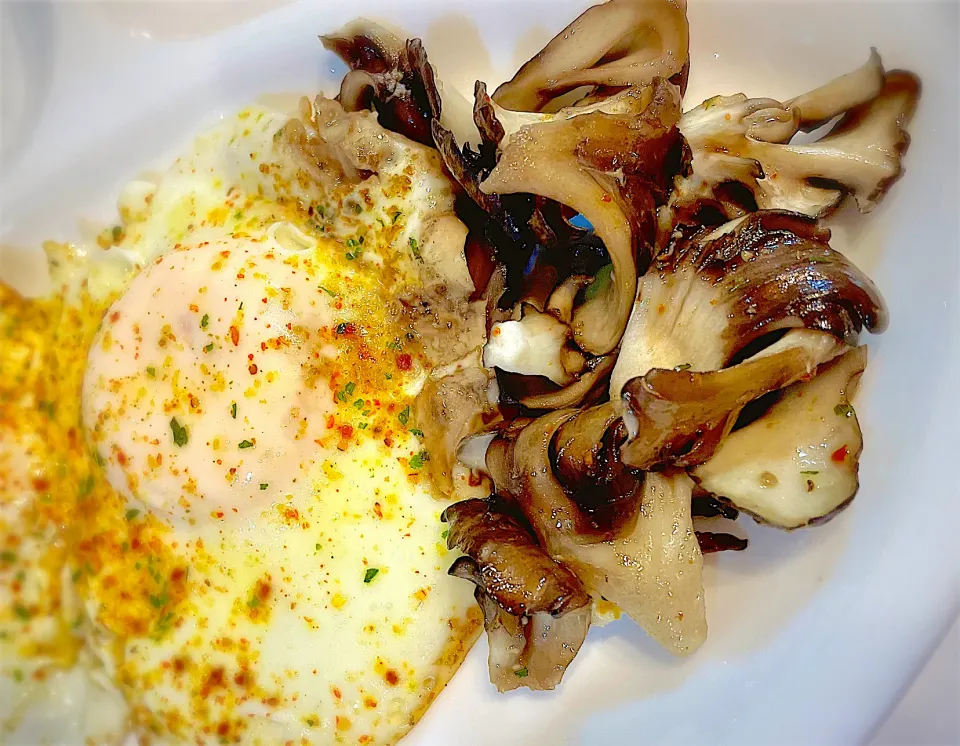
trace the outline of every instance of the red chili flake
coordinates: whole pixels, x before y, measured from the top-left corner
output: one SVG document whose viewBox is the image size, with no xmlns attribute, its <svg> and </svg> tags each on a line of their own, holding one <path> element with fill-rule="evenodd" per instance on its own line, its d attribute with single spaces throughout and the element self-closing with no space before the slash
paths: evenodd
<svg viewBox="0 0 960 746">
<path fill-rule="evenodd" d="M 374 512 L 378 518 L 383 518 L 382 507 L 379 502 L 375 502 L 373 507 Z"/>
<path fill-rule="evenodd" d="M 412 366 L 412 357 L 406 353 L 402 353 L 397 355 L 396 359 L 396 363 L 399 370 L 403 371 L 407 371 L 411 370 Z"/>
<path fill-rule="evenodd" d="M 235 325 L 231 325 L 229 330 L 232 343 L 237 347 L 239 343 L 239 339 L 240 335 L 239 330 Z"/>
<path fill-rule="evenodd" d="M 612 197 L 609 194 L 605 193 L 604 194 L 601 198 L 601 202 L 608 203 L 612 201 Z"/>
<path fill-rule="evenodd" d="M 116 323 L 119 319 L 121 314 L 117 310 L 110 315 L 110 322 L 112 323 Z"/>
<path fill-rule="evenodd" d="M 841 463 L 845 461 L 849 453 L 849 448 L 845 445 L 833 452 L 831 456 L 831 460 L 835 462 Z"/>
<path fill-rule="evenodd" d="M 171 574 L 171 581 L 175 583 L 182 582 L 186 577 L 186 570 L 183 568 L 175 568 Z"/>
<path fill-rule="evenodd" d="M 384 438 L 384 444 L 388 447 L 392 447 L 394 443 L 394 440 L 390 437 L 389 436 Z"/>
<path fill-rule="evenodd" d="M 255 364 L 251 364 L 248 368 L 248 370 L 251 375 L 255 375 L 258 371 L 258 366 Z"/>
<path fill-rule="evenodd" d="M 127 456 L 122 450 L 118 450 L 117 455 L 117 461 L 121 466 L 125 466 L 127 463 Z"/>
<path fill-rule="evenodd" d="M 392 686 L 396 686 L 399 682 L 399 676 L 395 670 L 390 669 L 385 672 L 385 679 L 388 684 Z"/>
<path fill-rule="evenodd" d="M 471 487 L 479 487 L 482 483 L 483 476 L 477 471 L 471 470 L 469 477 L 468 482 Z"/>
<path fill-rule="evenodd" d="M 335 425 L 335 416 L 331 414 L 326 416 L 326 429 L 332 429 Z"/>
<path fill-rule="evenodd" d="M 348 424 L 343 424 L 338 427 L 338 430 L 342 438 L 347 439 L 351 438 L 353 434 L 353 426 Z"/>
<path fill-rule="evenodd" d="M 356 326 L 351 322 L 344 322 L 337 325 L 336 330 L 337 335 L 351 335 L 356 333 Z"/>
</svg>

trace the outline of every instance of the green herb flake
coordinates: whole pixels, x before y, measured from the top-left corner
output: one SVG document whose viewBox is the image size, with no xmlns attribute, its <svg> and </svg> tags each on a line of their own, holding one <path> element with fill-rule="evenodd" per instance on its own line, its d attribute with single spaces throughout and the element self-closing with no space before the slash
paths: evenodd
<svg viewBox="0 0 960 746">
<path fill-rule="evenodd" d="M 393 379 L 393 375 L 389 373 L 386 373 L 385 376 L 386 380 L 391 380 Z"/>
<path fill-rule="evenodd" d="M 22 683 L 24 680 L 24 672 L 20 669 L 15 669 L 13 672 L 13 677 L 17 683 Z"/>
<path fill-rule="evenodd" d="M 401 351 L 402 347 L 401 343 L 397 339 L 387 344 L 387 348 L 396 351 Z"/>
<path fill-rule="evenodd" d="M 822 264 L 831 263 L 831 259 L 826 256 L 815 256 L 809 258 L 809 262 L 816 264 Z"/>
<path fill-rule="evenodd" d="M 140 514 L 140 510 L 135 508 L 131 508 L 126 511 L 125 516 L 126 521 L 131 521 L 135 518 Z"/>
<path fill-rule="evenodd" d="M 318 286 L 321 291 L 326 293 L 332 297 L 336 297 L 336 293 L 335 293 L 331 290 L 321 285 L 322 286 Z"/>
<path fill-rule="evenodd" d="M 524 667 L 519 669 L 514 672 L 518 678 L 524 678 L 528 676 L 528 669 Z"/>
<path fill-rule="evenodd" d="M 31 612 L 26 608 L 20 604 L 14 604 L 14 611 L 17 617 L 22 620 L 25 621 L 29 620 L 32 616 Z"/>
<path fill-rule="evenodd" d="M 212 342 L 208 344 L 203 348 L 205 352 L 209 352 L 213 350 L 214 346 L 214 342 Z"/>
<path fill-rule="evenodd" d="M 243 214 L 242 210 L 237 210 L 234 214 L 234 218 L 235 220 L 239 220 L 242 218 Z"/>
<path fill-rule="evenodd" d="M 403 425 L 407 425 L 409 421 L 411 412 L 409 405 L 403 410 L 399 413 L 398 418 L 399 422 Z"/>
<path fill-rule="evenodd" d="M 692 364 L 686 363 L 673 367 L 674 371 L 678 372 L 690 370 Z"/>
<path fill-rule="evenodd" d="M 207 327 L 209 323 L 209 314 L 204 314 L 200 322 L 200 327 L 203 329 L 207 328 Z"/>
<path fill-rule="evenodd" d="M 159 595 L 150 595 L 149 600 L 152 606 L 157 609 L 161 608 L 166 605 L 168 599 L 165 593 Z"/>
<path fill-rule="evenodd" d="M 418 243 L 416 239 L 410 236 L 409 241 L 409 245 L 412 253 L 415 259 L 422 262 L 422 258 Z"/>
<path fill-rule="evenodd" d="M 609 287 L 612 281 L 613 265 L 609 264 L 601 268 L 596 274 L 592 283 L 586 288 L 585 295 L 585 300 L 591 300 L 597 297 Z"/>
<path fill-rule="evenodd" d="M 358 427 L 359 430 L 365 430 L 369 427 L 369 423 L 364 422 L 359 424 Z"/>
<path fill-rule="evenodd" d="M 805 475 L 816 475 L 820 473 L 818 470 L 804 470 L 806 471 L 801 471 L 800 474 Z"/>
<path fill-rule="evenodd" d="M 0 553 L 0 562 L 8 564 L 14 563 L 17 559 L 17 554 L 10 550 L 5 550 Z"/>
<path fill-rule="evenodd" d="M 849 417 L 853 416 L 854 412 L 853 407 L 849 404 L 843 403 L 835 406 L 834 409 L 834 413 L 839 416 Z"/>
<path fill-rule="evenodd" d="M 245 439 L 238 444 L 238 449 L 248 449 L 254 447 L 254 443 L 250 441 Z"/>
<path fill-rule="evenodd" d="M 188 443 L 189 436 L 188 429 L 180 424 L 176 417 L 175 417 L 170 420 L 170 425 L 173 436 L 174 443 L 179 447 L 182 447 Z"/>
<path fill-rule="evenodd" d="M 402 215 L 402 211 L 397 211 L 392 217 L 391 224 L 395 224 Z"/>
<path fill-rule="evenodd" d="M 261 483 L 259 484 L 259 488 L 262 492 L 263 491 L 267 490 L 268 486 L 268 483 Z"/>
<path fill-rule="evenodd" d="M 368 585 L 376 576 L 379 572 L 379 568 L 368 568 L 364 575 L 363 582 Z"/>
<path fill-rule="evenodd" d="M 112 236 L 114 241 L 120 241 L 123 235 L 123 230 L 122 226 L 117 225 L 112 228 Z"/>
<path fill-rule="evenodd" d="M 80 483 L 78 491 L 78 498 L 82 500 L 89 496 L 93 490 L 95 485 L 95 480 L 93 474 L 88 474 Z"/>
<path fill-rule="evenodd" d="M 448 538 L 449 534 L 449 529 L 445 530 L 441 533 L 441 538 L 445 539 Z"/>
<path fill-rule="evenodd" d="M 149 366 L 146 368 L 146 372 L 149 377 L 154 378 L 156 377 L 156 370 L 154 366 Z"/>
<path fill-rule="evenodd" d="M 349 250 L 346 254 L 346 258 L 351 261 L 357 258 L 361 255 L 362 251 L 363 238 L 361 237 L 359 240 L 351 239 L 346 240 L 346 245 Z"/>
<path fill-rule="evenodd" d="M 315 546 L 315 551 L 320 551 L 321 547 L 321 545 L 320 543 L 316 543 Z"/>
<path fill-rule="evenodd" d="M 344 390 L 348 397 L 353 395 L 356 386 L 354 382 L 350 381 L 345 385 Z"/>
<path fill-rule="evenodd" d="M 260 604 L 260 600 L 257 596 L 253 596 L 248 600 L 247 605 L 249 608 L 254 609 L 258 608 Z"/>
<path fill-rule="evenodd" d="M 365 402 L 363 399 L 358 399 L 353 403 L 353 407 L 359 410 L 364 408 Z"/>
<path fill-rule="evenodd" d="M 231 415 L 233 419 L 237 419 L 237 404 L 235 401 L 231 406 Z"/>
<path fill-rule="evenodd" d="M 410 428 L 410 433 L 421 438 L 424 437 L 424 432 L 421 430 L 417 428 Z"/>
<path fill-rule="evenodd" d="M 427 451 L 423 450 L 412 457 L 409 462 L 410 467 L 414 469 L 421 469 L 426 461 L 429 461 L 429 455 Z"/>
</svg>

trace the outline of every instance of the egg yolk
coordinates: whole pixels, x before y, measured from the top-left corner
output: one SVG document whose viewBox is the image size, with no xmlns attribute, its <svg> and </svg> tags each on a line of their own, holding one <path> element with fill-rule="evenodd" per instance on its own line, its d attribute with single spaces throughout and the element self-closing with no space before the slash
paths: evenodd
<svg viewBox="0 0 960 746">
<path fill-rule="evenodd" d="M 376 286 L 336 268 L 335 258 L 344 255 L 340 243 L 322 239 L 314 250 L 289 251 L 240 237 L 170 252 L 136 277 L 122 297 L 110 309 L 91 351 L 84 386 L 84 419 L 113 486 L 128 499 L 179 517 L 257 512 L 296 488 L 295 482 L 331 449 L 342 450 L 362 434 L 383 436 L 398 416 L 390 399 L 416 372 L 410 354 L 392 354 L 393 338 L 378 339 L 389 330 Z"/>
</svg>

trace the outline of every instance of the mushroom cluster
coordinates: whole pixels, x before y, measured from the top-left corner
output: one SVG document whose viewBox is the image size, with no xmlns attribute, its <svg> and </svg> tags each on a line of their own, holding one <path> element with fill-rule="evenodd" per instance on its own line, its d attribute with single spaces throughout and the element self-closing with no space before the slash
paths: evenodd
<svg viewBox="0 0 960 746">
<path fill-rule="evenodd" d="M 349 65 L 338 100 L 346 112 L 374 109 L 382 126 L 437 150 L 457 188 L 456 212 L 468 229 L 466 255 L 476 301 L 486 309 L 486 339 L 455 363 L 433 371 L 419 396 L 416 417 L 425 439 L 436 484 L 457 498 L 465 474 L 490 497 L 458 501 L 445 511 L 449 546 L 463 553 L 450 572 L 474 583 L 490 642 L 490 678 L 499 689 L 553 689 L 580 648 L 600 602 L 616 606 L 668 650 L 681 656 L 697 650 L 707 633 L 701 572 L 703 553 L 745 548 L 745 538 L 696 529 L 703 516 L 735 520 L 741 511 L 769 525 L 793 529 L 826 521 L 854 499 L 862 437 L 851 399 L 867 361 L 861 331 L 882 332 L 887 316 L 879 291 L 857 267 L 829 245 L 830 231 L 822 222 L 849 195 L 862 213 L 872 210 L 900 175 L 909 140 L 906 129 L 919 97 L 919 80 L 907 71 L 885 71 L 875 49 L 863 67 L 789 101 L 718 95 L 683 113 L 682 98 L 690 72 L 685 0 L 613 0 L 586 10 L 491 96 L 478 80 L 472 103 L 440 82 L 418 39 L 405 40 L 363 19 L 322 40 Z"/>
</svg>

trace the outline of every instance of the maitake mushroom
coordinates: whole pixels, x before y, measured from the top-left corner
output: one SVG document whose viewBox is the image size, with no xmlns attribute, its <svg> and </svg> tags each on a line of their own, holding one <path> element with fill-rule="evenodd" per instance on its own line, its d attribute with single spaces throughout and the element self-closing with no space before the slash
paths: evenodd
<svg viewBox="0 0 960 746">
<path fill-rule="evenodd" d="M 521 111 L 540 111 L 552 100 L 560 95 L 579 88 L 615 88 L 648 86 L 656 79 L 668 79 L 681 74 L 687 64 L 689 36 L 685 0 L 612 0 L 587 10 L 561 32 L 531 60 L 524 64 L 513 78 L 495 91 L 494 99 L 505 108 Z"/>
<path fill-rule="evenodd" d="M 553 689 L 560 681 L 567 666 L 579 651 L 590 625 L 592 611 L 589 596 L 578 578 L 567 568 L 551 559 L 516 518 L 512 516 L 495 500 L 474 500 L 459 502 L 446 509 L 442 517 L 449 523 L 448 547 L 460 549 L 464 554 L 450 569 L 450 574 L 471 580 L 477 587 L 475 593 L 484 615 L 489 642 L 489 667 L 491 680 L 501 692 L 522 686 L 533 689 Z"/>
<path fill-rule="evenodd" d="M 744 549 L 747 541 L 729 533 L 695 530 L 694 517 L 736 518 L 739 511 L 787 530 L 828 520 L 855 496 L 862 437 L 850 399 L 867 362 L 860 331 L 882 332 L 888 320 L 879 292 L 864 274 L 828 244 L 831 232 L 818 222 L 850 194 L 862 213 L 873 208 L 899 176 L 921 85 L 912 73 L 884 70 L 876 50 L 859 69 L 787 101 L 719 95 L 680 116 L 689 67 L 684 0 L 612 0 L 587 10 L 492 95 L 477 81 L 472 102 L 442 87 L 418 40 L 403 41 L 375 24 L 363 21 L 323 40 L 351 66 L 340 92 L 347 110 L 376 109 L 382 125 L 435 149 L 458 186 L 457 213 L 469 230 L 465 252 L 468 270 L 486 313 L 486 341 L 461 360 L 432 372 L 417 403 L 435 482 L 450 495 L 457 468 L 485 472 L 495 494 L 448 507 L 449 545 L 464 553 L 450 571 L 475 583 L 490 642 L 490 677 L 500 690 L 554 688 L 582 644 L 598 598 L 614 603 L 667 649 L 680 655 L 696 650 L 706 636 L 702 575 L 702 553 Z M 830 129 L 817 139 L 797 137 L 821 127 Z"/>
<path fill-rule="evenodd" d="M 921 90 L 916 75 L 903 71 L 884 72 L 876 51 L 862 68 L 784 103 L 769 99 L 749 99 L 745 95 L 715 96 L 683 115 L 679 126 L 693 153 L 692 174 L 678 180 L 671 204 L 674 211 L 689 219 L 705 205 L 717 207 L 729 218 L 753 209 L 784 209 L 820 218 L 835 210 L 845 195 L 851 194 L 861 212 L 870 212 L 901 174 L 901 160 L 909 145 L 906 127 L 912 117 Z M 805 145 L 791 142 L 798 131 L 811 129 L 841 114 L 842 118 L 826 135 Z M 755 205 L 746 203 L 729 185 L 740 185 L 749 193 Z"/>
</svg>

